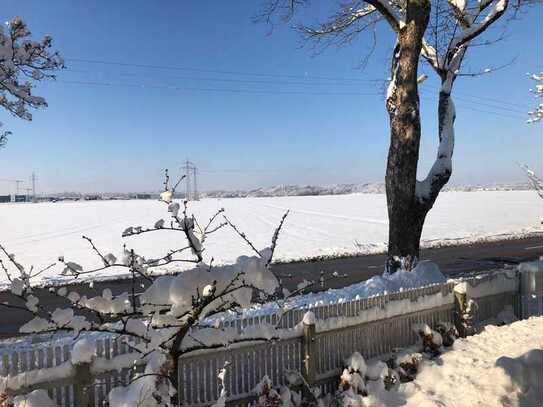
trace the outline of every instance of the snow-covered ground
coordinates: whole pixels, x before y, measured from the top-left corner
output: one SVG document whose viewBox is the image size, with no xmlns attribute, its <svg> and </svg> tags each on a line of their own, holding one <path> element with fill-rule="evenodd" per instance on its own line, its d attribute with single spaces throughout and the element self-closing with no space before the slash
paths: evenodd
<svg viewBox="0 0 543 407">
<path fill-rule="evenodd" d="M 398 395 L 400 400 L 386 403 L 387 406 L 404 405 L 409 407 L 420 406 L 466 407 L 479 406 L 514 406 L 537 407 L 543 405 L 543 318 L 539 317 L 516 322 L 501 327 L 489 326 L 480 334 L 456 341 L 452 350 L 446 352 L 434 361 L 425 361 L 415 381 L 406 385 L 402 385 Z"/>
<path fill-rule="evenodd" d="M 190 209 L 204 225 L 217 208 L 225 207 L 226 215 L 260 248 L 269 246 L 272 234 L 282 215 L 288 209 L 292 210 L 283 228 L 276 254 L 276 260 L 285 261 L 315 257 L 380 252 L 385 250 L 388 230 L 385 195 L 372 194 L 351 194 L 353 195 L 258 198 L 207 199 L 190 204 Z M 179 247 L 184 244 L 181 234 L 170 232 L 149 233 L 123 240 L 120 235 L 127 226 L 151 226 L 160 218 L 169 218 L 164 205 L 156 201 L 103 201 L 0 205 L 0 242 L 25 265 L 46 266 L 62 255 L 85 266 L 100 265 L 81 235 L 92 237 L 98 247 L 106 252 L 121 253 L 123 241 L 143 255 L 151 257 L 165 254 L 164 250 Z M 423 235 L 426 245 L 454 244 L 488 239 L 495 235 L 516 236 L 541 230 L 539 220 L 543 213 L 543 202 L 534 191 L 443 192 L 428 217 Z M 243 241 L 230 229 L 225 228 L 210 236 L 206 244 L 206 257 L 214 256 L 215 264 L 234 262 L 237 256 L 251 253 Z M 59 272 L 53 269 L 40 277 L 46 278 Z M 0 283 L 6 277 L 0 274 Z"/>
</svg>

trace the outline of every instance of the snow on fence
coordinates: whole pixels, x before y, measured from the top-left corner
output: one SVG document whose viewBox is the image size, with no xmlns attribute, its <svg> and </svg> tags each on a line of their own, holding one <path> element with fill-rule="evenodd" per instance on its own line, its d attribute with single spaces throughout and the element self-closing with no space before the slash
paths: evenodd
<svg viewBox="0 0 543 407">
<path fill-rule="evenodd" d="M 73 341 L 61 340 L 26 346 L 14 351 L 9 352 L 9 346 L 0 356 L 0 392 L 4 391 L 10 394 L 25 394 L 37 388 L 41 388 L 46 390 L 59 407 L 103 406 L 109 392 L 115 386 L 126 385 L 135 374 L 143 370 L 139 364 L 137 354 L 131 352 L 127 345 L 120 340 L 107 337 L 101 337 L 94 339 L 96 346 L 96 357 L 92 363 L 72 364 L 71 355 L 73 348 Z"/>
<path fill-rule="evenodd" d="M 512 311 L 517 318 L 521 318 L 520 274 L 512 270 L 498 270 L 500 271 L 486 273 L 482 275 L 478 275 L 468 278 L 464 278 L 454 287 L 457 294 L 464 294 L 467 300 L 473 299 L 477 305 L 474 323 L 481 324 L 487 321 L 494 319 L 502 312 L 507 311 Z"/>
<path fill-rule="evenodd" d="M 462 310 L 458 310 L 457 289 L 479 303 L 479 320 L 494 318 L 508 305 L 518 304 L 519 290 L 518 275 L 496 273 L 491 276 L 439 284 L 371 297 L 290 310 L 281 318 L 277 315 L 269 315 L 225 321 L 224 326 L 237 327 L 240 331 L 245 327 L 263 322 L 273 323 L 287 329 L 304 326 L 286 339 L 238 344 L 234 347 L 211 350 L 183 356 L 178 370 L 180 398 L 185 406 L 194 407 L 210 406 L 219 396 L 217 374 L 227 360 L 230 364 L 225 382 L 230 406 L 245 406 L 254 400 L 253 389 L 264 375 L 268 375 L 274 384 L 285 384 L 284 371 L 291 370 L 302 372 L 308 381 L 326 391 L 336 387 L 344 359 L 355 351 L 361 352 L 366 359 L 389 353 L 396 349 L 413 345 L 417 339 L 411 327 L 416 323 L 425 323 L 433 327 L 440 322 L 453 322 Z M 0 353 L 0 389 L 17 395 L 38 388 L 46 388 L 60 407 L 78 407 L 103 406 L 111 387 L 127 383 L 136 373 L 137 354 L 131 353 L 125 344 L 107 337 L 98 337 L 97 342 L 97 357 L 92 363 L 74 367 L 70 361 L 71 346 L 66 343 L 49 346 L 45 343 L 14 352 Z M 302 322 L 304 314 L 311 310 L 315 316 L 315 324 L 307 325 Z M 40 368 L 53 368 L 46 374 L 38 374 Z M 25 383 L 30 377 L 33 383 Z"/>
<path fill-rule="evenodd" d="M 453 284 L 445 283 L 378 296 L 288 311 L 279 324 L 284 328 L 292 328 L 301 322 L 305 313 L 310 309 L 316 317 L 316 335 L 310 339 L 305 335 L 285 340 L 255 344 L 232 349 L 218 349 L 201 354 L 183 357 L 180 364 L 179 377 L 181 398 L 186 406 L 196 407 L 210 405 L 217 399 L 219 390 L 216 374 L 226 361 L 231 362 L 225 383 L 231 405 L 246 405 L 253 400 L 252 390 L 264 375 L 268 375 L 274 384 L 285 384 L 284 370 L 306 371 L 305 376 L 314 376 L 317 382 L 325 386 L 331 381 L 335 382 L 343 365 L 343 360 L 358 349 L 367 358 L 390 352 L 395 348 L 412 345 L 416 339 L 411 329 L 412 324 L 422 321 L 434 327 L 439 322 L 452 322 L 454 309 Z M 258 323 L 254 318 L 234 321 L 239 328 Z M 314 342 L 313 355 L 307 355 L 308 342 Z M 309 370 L 304 364 L 307 357 L 315 362 Z M 274 315 L 265 317 L 264 321 L 274 323 L 278 317 Z"/>
</svg>

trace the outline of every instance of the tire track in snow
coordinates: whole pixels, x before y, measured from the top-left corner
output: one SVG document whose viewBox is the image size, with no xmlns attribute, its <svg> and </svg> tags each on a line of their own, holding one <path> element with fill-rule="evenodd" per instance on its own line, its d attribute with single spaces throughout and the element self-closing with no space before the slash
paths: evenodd
<svg viewBox="0 0 543 407">
<path fill-rule="evenodd" d="M 290 212 L 289 216 L 281 232 L 282 235 L 303 240 L 305 242 L 312 242 L 318 244 L 331 240 L 334 237 L 327 230 L 307 225 L 300 226 L 302 222 L 288 221 L 293 218 L 290 216 L 298 211 L 287 208 L 282 208 L 267 204 L 257 207 L 259 208 L 267 207 L 281 212 L 277 217 L 277 221 L 275 222 L 262 216 L 259 216 L 260 220 L 271 227 L 272 234 L 278 225 L 281 218 L 282 214 L 289 210 Z"/>
<path fill-rule="evenodd" d="M 129 215 L 113 219 L 106 223 L 102 223 L 88 226 L 80 226 L 61 229 L 60 231 L 50 232 L 46 232 L 30 235 L 21 236 L 8 240 L 11 242 L 9 247 L 23 247 L 28 244 L 41 242 L 82 233 L 89 230 L 93 230 L 113 224 L 118 224 L 126 222 L 129 219 L 133 217 Z M 122 231 L 120 229 L 119 235 L 120 237 Z"/>
<path fill-rule="evenodd" d="M 361 223 L 366 223 L 384 225 L 388 225 L 388 221 L 386 220 L 366 218 L 354 217 L 347 216 L 343 215 L 333 214 L 322 212 L 308 210 L 294 209 L 289 209 L 293 213 L 297 213 L 309 215 L 314 216 L 324 217 L 343 220 L 348 221 L 353 221 Z M 264 206 L 274 209 L 278 209 L 286 211 L 290 208 L 288 208 L 269 204 L 265 204 Z"/>
</svg>

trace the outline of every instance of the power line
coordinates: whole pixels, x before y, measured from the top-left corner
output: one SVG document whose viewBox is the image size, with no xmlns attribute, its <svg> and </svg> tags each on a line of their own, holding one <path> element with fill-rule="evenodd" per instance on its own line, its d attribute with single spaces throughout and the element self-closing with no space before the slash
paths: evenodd
<svg viewBox="0 0 543 407">
<path fill-rule="evenodd" d="M 64 60 L 91 64 L 110 65 L 132 67 L 152 69 L 185 71 L 211 73 L 234 75 L 242 75 L 262 77 L 275 77 L 282 78 L 305 79 L 330 80 L 343 81 L 370 82 L 379 82 L 383 80 L 379 79 L 368 79 L 354 78 L 332 77 L 325 76 L 303 75 L 277 74 L 236 71 L 222 70 L 214 70 L 202 68 L 171 66 L 158 65 L 140 64 L 119 62 L 78 58 L 67 58 Z"/>
<path fill-rule="evenodd" d="M 277 90 L 257 89 L 259 90 L 249 89 L 221 88 L 212 88 L 192 87 L 182 86 L 162 85 L 154 84 L 150 85 L 144 84 L 124 83 L 89 81 L 56 80 L 60 83 L 95 86 L 114 87 L 124 87 L 137 88 L 164 89 L 178 91 L 189 91 L 212 92 L 241 93 L 256 94 L 260 94 L 264 93 L 269 94 L 288 94 L 311 95 L 327 95 L 332 96 L 336 95 L 351 96 L 378 96 L 381 94 L 379 93 L 347 92 L 323 92 L 301 91 L 287 91 Z"/>
<path fill-rule="evenodd" d="M 338 85 L 343 86 L 352 86 L 352 84 L 344 83 L 337 84 L 331 83 L 319 83 L 283 81 L 270 81 L 231 79 L 211 78 L 176 76 L 171 76 L 167 78 L 190 80 L 219 82 L 257 84 L 287 85 L 299 85 L 310 86 L 317 85 L 334 86 Z M 452 99 L 465 101 L 469 103 L 476 103 L 488 107 L 525 115 L 525 111 L 511 108 L 505 105 L 516 106 L 516 105 L 504 102 L 504 106 L 500 106 L 500 102 L 496 99 L 480 97 L 483 100 L 491 100 L 496 102 L 494 103 L 482 102 L 471 100 L 478 97 L 474 96 L 463 97 L 455 94 Z M 68 83 L 85 83 L 99 85 L 117 86 L 146 87 L 155 87 L 160 88 L 167 86 L 167 89 L 184 90 L 174 86 L 158 85 L 116 84 L 109 82 L 62 81 Z M 240 92 L 245 91 L 242 89 L 226 89 L 223 91 Z M 323 94 L 344 94 L 349 92 L 327 92 Z M 124 73 L 120 76 L 137 76 L 137 74 Z M 204 90 L 201 88 L 186 88 L 189 90 Z M 280 91 L 270 90 L 269 92 L 293 92 L 291 91 Z M 379 93 L 371 94 L 365 93 L 365 95 L 379 95 Z M 363 93 L 353 92 L 358 95 Z M 427 90 L 423 88 L 421 92 Z M 213 89 L 206 89 L 205 90 L 210 91 Z M 91 73 L 90 70 L 85 72 Z"/>
<path fill-rule="evenodd" d="M 503 112 L 499 112 L 488 110 L 478 108 L 480 107 L 476 107 L 461 105 L 456 105 L 455 107 L 456 109 L 465 110 L 495 115 L 495 116 L 511 118 L 519 120 L 523 120 L 521 119 L 526 117 L 520 114 Z M 433 100 L 430 95 L 424 94 L 420 96 L 426 100 Z M 475 101 L 470 103 L 476 103 Z"/>
<path fill-rule="evenodd" d="M 209 77 L 189 76 L 170 75 L 166 76 L 161 76 L 161 78 L 170 79 L 193 80 L 198 81 L 235 83 L 254 84 L 290 85 L 315 86 L 353 86 L 353 83 L 343 82 L 336 83 L 332 82 L 289 81 L 275 80 L 257 80 L 237 79 L 225 78 Z M 114 75 L 135 77 L 138 76 L 149 76 L 149 74 L 143 73 L 117 72 Z M 88 73 L 92 74 L 97 73 L 94 71 L 84 70 L 70 70 L 67 72 Z"/>
<path fill-rule="evenodd" d="M 203 169 L 198 169 L 198 172 L 203 173 L 215 174 L 218 173 L 272 173 L 277 172 L 283 170 L 273 169 L 223 169 L 207 170 Z"/>
<path fill-rule="evenodd" d="M 496 104 L 490 104 L 487 102 L 483 102 L 473 101 L 461 96 L 454 96 L 453 94 L 453 99 L 456 99 L 468 102 L 469 103 L 474 103 L 481 104 L 481 105 L 493 108 L 520 114 L 524 115 L 527 113 L 524 111 L 519 109 L 515 109 L 508 107 L 500 106 Z"/>
<path fill-rule="evenodd" d="M 521 120 L 526 117 L 524 117 L 520 115 L 514 115 L 500 112 L 496 112 L 470 107 L 458 106 L 457 109 L 468 110 L 484 113 L 491 114 L 501 117 L 505 117 L 512 118 L 520 120 Z"/>
<path fill-rule="evenodd" d="M 501 99 L 492 98 L 478 95 L 474 95 L 469 93 L 461 92 L 454 92 L 453 94 L 453 98 L 456 98 L 461 99 L 456 95 L 460 95 L 464 97 L 476 99 L 484 100 L 492 102 L 495 102 L 499 104 L 508 105 L 517 108 L 519 104 L 515 103 L 507 102 Z M 439 87 L 438 87 L 431 85 L 424 85 L 427 87 L 432 89 L 436 91 L 439 91 Z"/>
<path fill-rule="evenodd" d="M 343 86 L 358 83 L 385 83 L 386 79 L 369 79 L 304 75 L 292 75 L 268 73 L 263 73 L 221 70 L 214 70 L 201 68 L 157 65 L 141 64 L 79 58 L 68 58 L 67 60 L 84 63 L 154 69 L 171 70 L 211 73 L 231 75 L 241 75 L 263 77 L 268 77 L 289 78 L 348 82 L 352 83 L 319 83 L 276 81 L 260 81 L 240 79 L 223 78 L 179 77 L 176 79 L 190 80 L 235 83 L 249 83 L 272 84 L 299 85 L 339 85 Z M 510 107 L 518 108 L 518 104 L 516 104 L 493 98 L 461 92 L 456 92 L 454 97 L 459 100 L 468 100 L 464 98 L 469 98 L 489 101 L 501 105 L 507 105 L 511 107 L 493 106 L 489 105 L 488 107 L 513 111 Z M 223 91 L 230 92 L 241 92 L 241 90 L 234 90 L 230 89 Z M 435 90 L 440 90 L 437 87 L 430 85 L 426 86 Z M 524 111 L 515 110 L 514 112 L 524 114 Z M 205 90 L 201 89 L 191 88 L 185 90 Z M 131 74 L 123 71 L 122 75 L 129 75 Z M 132 86 L 146 86 L 144 85 L 129 85 Z M 244 93 L 252 93 L 249 91 L 244 91 Z M 256 92 L 263 93 L 261 90 Z"/>
<path fill-rule="evenodd" d="M 469 103 L 475 105 L 477 109 L 480 106 L 487 107 L 493 109 L 503 110 L 504 112 L 511 113 L 519 114 L 525 117 L 525 112 L 521 110 L 516 109 L 512 109 L 508 107 L 494 105 L 487 102 L 483 102 L 470 100 L 465 98 L 454 95 L 452 95 L 452 100 L 460 100 L 465 103 Z M 428 98 L 431 96 L 426 92 L 421 92 L 421 95 Z M 500 111 L 495 113 L 501 113 Z"/>
<path fill-rule="evenodd" d="M 288 91 L 261 89 L 245 89 L 223 88 L 211 88 L 189 87 L 182 86 L 160 85 L 132 84 L 122 83 L 87 81 L 73 81 L 59 80 L 60 83 L 95 86 L 114 87 L 120 87 L 160 89 L 165 89 L 177 91 L 213 92 L 226 93 L 253 94 L 267 94 L 290 95 L 336 96 L 380 96 L 380 93 L 348 92 L 322 92 L 300 91 Z M 522 114 L 514 115 L 504 112 L 497 112 L 481 109 L 474 107 L 462 106 L 458 106 L 459 109 L 463 109 L 492 114 L 503 117 L 518 118 L 522 118 Z M 485 106 L 496 109 L 500 107 L 490 105 L 480 102 L 466 101 L 469 103 Z M 505 108 L 500 108 L 516 113 L 522 113 L 519 111 L 515 111 Z M 428 97 L 429 99 L 429 95 L 422 95 Z"/>
</svg>

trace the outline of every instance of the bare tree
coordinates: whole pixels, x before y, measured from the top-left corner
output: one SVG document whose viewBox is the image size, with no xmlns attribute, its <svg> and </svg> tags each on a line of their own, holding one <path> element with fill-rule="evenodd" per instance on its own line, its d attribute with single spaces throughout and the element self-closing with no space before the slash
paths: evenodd
<svg viewBox="0 0 543 407">
<path fill-rule="evenodd" d="M 543 179 L 538 176 L 528 165 L 524 164 L 519 164 L 519 165 L 523 171 L 524 170 L 529 181 L 530 186 L 536 191 L 539 196 L 543 199 Z"/>
<path fill-rule="evenodd" d="M 6 28 L 0 26 L 0 105 L 15 116 L 28 121 L 32 120 L 30 109 L 42 108 L 47 106 L 46 100 L 42 97 L 33 95 L 32 90 L 35 83 L 47 79 L 54 78 L 53 72 L 63 68 L 63 60 L 57 52 L 51 52 L 52 38 L 48 35 L 39 41 L 35 41 L 30 38 L 31 34 L 27 26 L 20 17 L 15 17 L 8 22 Z M 0 146 L 4 145 L 11 132 L 3 130 L 0 134 Z"/>
<path fill-rule="evenodd" d="M 389 221 L 389 233 L 387 270 L 392 273 L 400 268 L 411 269 L 417 263 L 420 252 L 420 241 L 426 216 L 436 200 L 439 193 L 451 176 L 454 145 L 454 124 L 456 113 L 451 95 L 455 81 L 459 75 L 475 76 L 493 71 L 489 68 L 475 73 L 462 73 L 462 64 L 469 46 L 488 44 L 493 41 L 474 43 L 484 32 L 502 18 L 508 9 L 516 9 L 520 4 L 513 6 L 506 0 L 347 0 L 324 22 L 313 25 L 300 24 L 297 28 L 304 38 L 320 46 L 349 44 L 360 34 L 373 29 L 381 22 L 385 22 L 396 36 L 396 41 L 391 58 L 391 72 L 385 104 L 389 114 L 390 130 L 390 143 L 386 174 L 386 186 Z M 431 68 L 441 83 L 438 101 L 438 133 L 439 145 L 435 162 L 423 180 L 417 180 L 417 171 L 421 130 L 419 82 L 425 78 L 418 75 L 419 62 L 422 58 Z M 269 0 L 259 18 L 273 24 L 278 16 L 283 21 L 290 21 L 300 7 L 310 7 L 309 0 Z"/>
<path fill-rule="evenodd" d="M 530 78 L 536 82 L 535 88 L 530 91 L 534 93 L 536 98 L 543 97 L 543 71 L 542 73 L 530 75 Z M 543 103 L 539 103 L 536 107 L 534 111 L 529 112 L 530 118 L 527 123 L 534 123 L 539 122 L 543 120 Z"/>
</svg>

